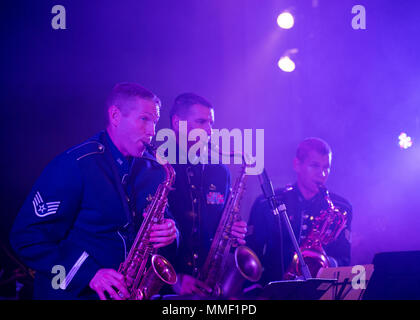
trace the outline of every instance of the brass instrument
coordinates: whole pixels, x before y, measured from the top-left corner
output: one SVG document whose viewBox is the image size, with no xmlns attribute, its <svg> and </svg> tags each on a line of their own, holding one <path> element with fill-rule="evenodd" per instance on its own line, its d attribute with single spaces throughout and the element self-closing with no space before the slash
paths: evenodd
<svg viewBox="0 0 420 320">
<path fill-rule="evenodd" d="M 163 165 L 166 175 L 165 180 L 159 185 L 152 200 L 146 208 L 144 220 L 137 234 L 126 260 L 121 264 L 118 272 L 124 275 L 127 288 L 130 295 L 129 300 L 144 300 L 149 299 L 158 292 L 165 283 L 171 285 L 175 284 L 177 280 L 176 272 L 168 260 L 160 255 L 156 254 L 156 250 L 148 240 L 151 228 L 154 224 L 159 223 L 163 220 L 165 209 L 167 205 L 167 197 L 175 179 L 175 171 L 169 163 Z M 148 269 L 146 268 L 150 259 L 150 265 Z M 148 149 L 154 148 L 148 145 Z"/>
<path fill-rule="evenodd" d="M 312 277 L 316 277 L 317 274 L 320 268 L 325 268 L 330 267 L 330 263 L 323 247 L 324 246 L 337 239 L 341 232 L 346 227 L 347 219 L 347 211 L 342 212 L 334 206 L 328 191 L 325 187 L 320 186 L 320 191 L 328 205 L 327 209 L 321 211 L 319 216 L 315 217 L 310 231 L 308 235 L 301 244 L 300 249 L 303 257 L 311 273 Z M 302 275 L 301 269 L 296 252 L 287 272 L 284 277 L 286 279 L 294 279 Z"/>
<path fill-rule="evenodd" d="M 234 186 L 230 193 L 224 209 L 209 252 L 205 262 L 199 274 L 199 279 L 212 289 L 212 295 L 230 297 L 235 296 L 242 287 L 242 284 L 246 279 L 253 282 L 258 281 L 262 273 L 262 266 L 256 254 L 249 248 L 245 246 L 241 246 L 237 247 L 233 257 L 229 254 L 234 241 L 230 236 L 230 232 L 234 221 L 240 220 L 239 207 L 241 198 L 245 189 L 246 171 L 245 173 L 246 163 L 244 163 L 240 174 L 236 181 Z"/>
</svg>

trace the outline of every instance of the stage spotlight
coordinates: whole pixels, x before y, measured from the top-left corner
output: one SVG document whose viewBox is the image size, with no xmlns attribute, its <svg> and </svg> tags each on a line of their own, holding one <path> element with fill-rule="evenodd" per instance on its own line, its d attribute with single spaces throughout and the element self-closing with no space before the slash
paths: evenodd
<svg viewBox="0 0 420 320">
<path fill-rule="evenodd" d="M 294 23 L 294 19 L 293 15 L 289 12 L 287 11 L 285 11 L 278 15 L 277 19 L 277 23 L 279 26 L 280 27 L 284 29 L 290 29 L 293 27 Z"/>
<path fill-rule="evenodd" d="M 406 133 L 402 132 L 399 136 L 399 142 L 400 148 L 405 149 L 407 149 L 413 145 L 412 139 Z"/>
<path fill-rule="evenodd" d="M 294 61 L 289 58 L 291 57 L 285 56 L 284 56 L 278 60 L 278 66 L 282 71 L 287 72 L 291 72 L 295 70 L 295 65 Z"/>
<path fill-rule="evenodd" d="M 298 48 L 293 48 L 286 51 L 279 60 L 278 62 L 278 66 L 282 71 L 287 72 L 291 72 L 295 70 L 296 65 L 294 60 L 293 60 L 296 56 L 298 52 Z"/>
</svg>

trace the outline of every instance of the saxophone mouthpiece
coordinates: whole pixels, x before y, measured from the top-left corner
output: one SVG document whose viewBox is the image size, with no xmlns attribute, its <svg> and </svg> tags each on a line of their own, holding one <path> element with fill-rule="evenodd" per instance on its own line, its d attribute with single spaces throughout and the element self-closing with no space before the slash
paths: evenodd
<svg viewBox="0 0 420 320">
<path fill-rule="evenodd" d="M 321 183 L 319 183 L 318 186 L 319 190 L 322 195 L 327 196 L 329 195 L 329 193 L 326 187 Z"/>
<path fill-rule="evenodd" d="M 154 144 L 145 142 L 143 142 L 147 151 L 152 154 L 155 154 L 155 152 L 157 149 L 157 148 Z"/>
</svg>

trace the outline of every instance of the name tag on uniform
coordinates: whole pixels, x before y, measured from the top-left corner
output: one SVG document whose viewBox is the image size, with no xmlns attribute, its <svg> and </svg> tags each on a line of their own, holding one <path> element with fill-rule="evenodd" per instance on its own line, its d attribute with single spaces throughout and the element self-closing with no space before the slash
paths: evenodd
<svg viewBox="0 0 420 320">
<path fill-rule="evenodd" d="M 207 195 L 207 204 L 214 204 L 218 205 L 220 204 L 224 204 L 224 196 L 220 192 L 210 191 Z"/>
</svg>

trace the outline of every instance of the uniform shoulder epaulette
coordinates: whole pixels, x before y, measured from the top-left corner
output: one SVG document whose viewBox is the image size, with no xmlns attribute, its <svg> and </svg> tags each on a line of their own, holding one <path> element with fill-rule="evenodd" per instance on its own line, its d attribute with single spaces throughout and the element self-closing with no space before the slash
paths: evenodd
<svg viewBox="0 0 420 320">
<path fill-rule="evenodd" d="M 284 194 L 292 191 L 296 189 L 295 188 L 293 185 L 289 184 L 284 187 L 277 190 L 276 189 L 276 193 L 280 194 Z"/>
<path fill-rule="evenodd" d="M 277 200 L 281 200 L 285 198 L 288 193 L 293 191 L 294 190 L 294 186 L 292 185 L 286 185 L 285 187 L 277 189 L 274 191 L 276 196 Z"/>
<path fill-rule="evenodd" d="M 66 151 L 66 154 L 70 155 L 76 159 L 77 160 L 79 160 L 87 156 L 95 154 L 99 154 L 104 153 L 105 149 L 105 147 L 101 142 L 97 140 L 92 139 L 84 142 Z"/>
<path fill-rule="evenodd" d="M 286 192 L 293 191 L 295 188 L 293 185 L 290 184 L 286 185 L 286 186 L 283 191 L 284 192 Z"/>
</svg>

